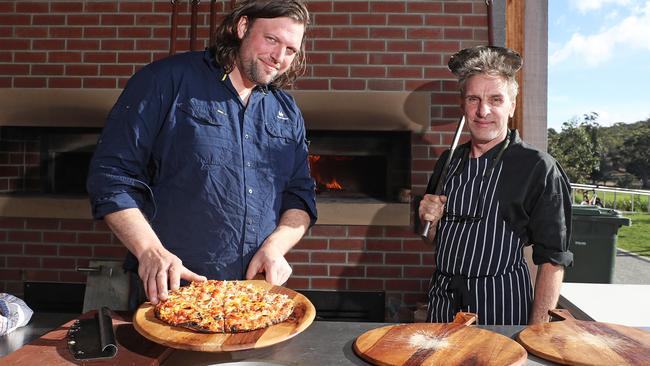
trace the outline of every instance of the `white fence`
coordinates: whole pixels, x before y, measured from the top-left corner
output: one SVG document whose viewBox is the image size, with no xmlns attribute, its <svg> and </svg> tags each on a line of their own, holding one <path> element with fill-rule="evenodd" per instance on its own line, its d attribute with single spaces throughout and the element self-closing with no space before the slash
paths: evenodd
<svg viewBox="0 0 650 366">
<path fill-rule="evenodd" d="M 646 190 L 630 189 L 596 185 L 576 184 L 571 184 L 573 196 L 575 196 L 575 191 L 592 191 L 597 193 L 604 205 L 606 204 L 606 198 L 608 194 L 613 196 L 613 207 L 609 207 L 617 210 L 617 194 L 622 194 L 629 195 L 633 198 L 630 201 L 632 209 L 628 210 L 633 212 L 635 203 L 634 196 L 638 195 L 648 197 L 647 206 L 647 212 L 650 212 L 650 191 Z"/>
</svg>

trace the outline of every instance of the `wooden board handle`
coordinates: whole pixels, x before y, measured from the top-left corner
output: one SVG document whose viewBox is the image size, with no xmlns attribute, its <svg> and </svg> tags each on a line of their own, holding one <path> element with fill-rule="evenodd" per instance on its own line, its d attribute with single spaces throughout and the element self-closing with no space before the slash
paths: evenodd
<svg viewBox="0 0 650 366">
<path fill-rule="evenodd" d="M 478 318 L 476 314 L 475 313 L 463 312 L 458 312 L 455 316 L 455 317 L 452 323 L 457 324 L 467 325 L 468 326 L 474 323 Z"/>
<path fill-rule="evenodd" d="M 552 309 L 548 311 L 548 312 L 551 317 L 551 320 L 555 319 L 556 320 L 575 320 L 575 318 L 568 310 L 564 309 Z"/>
</svg>

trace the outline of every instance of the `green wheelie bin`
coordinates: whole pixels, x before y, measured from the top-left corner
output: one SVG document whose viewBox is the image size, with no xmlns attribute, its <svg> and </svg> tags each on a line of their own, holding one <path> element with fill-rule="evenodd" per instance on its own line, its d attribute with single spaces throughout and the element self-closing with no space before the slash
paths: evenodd
<svg viewBox="0 0 650 366">
<path fill-rule="evenodd" d="M 612 283 L 615 263 L 617 234 L 621 225 L 630 226 L 631 222 L 629 218 L 622 217 L 620 211 L 589 205 L 573 205 L 572 223 L 573 227 L 570 249 L 574 254 L 574 265 L 565 269 L 564 282 L 601 283 Z"/>
</svg>

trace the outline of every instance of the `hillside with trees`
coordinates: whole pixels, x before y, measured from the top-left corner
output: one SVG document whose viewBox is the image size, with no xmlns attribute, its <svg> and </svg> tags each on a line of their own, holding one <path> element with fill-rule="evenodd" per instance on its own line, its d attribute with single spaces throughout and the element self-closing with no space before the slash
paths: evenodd
<svg viewBox="0 0 650 366">
<path fill-rule="evenodd" d="M 650 189 L 650 119 L 629 124 L 623 123 L 618 123 L 608 127 L 600 126 L 598 122 L 598 113 L 590 113 L 563 123 L 561 130 L 548 129 L 548 150 L 561 164 L 572 182 L 577 183 L 608 185 L 620 187 Z"/>
</svg>

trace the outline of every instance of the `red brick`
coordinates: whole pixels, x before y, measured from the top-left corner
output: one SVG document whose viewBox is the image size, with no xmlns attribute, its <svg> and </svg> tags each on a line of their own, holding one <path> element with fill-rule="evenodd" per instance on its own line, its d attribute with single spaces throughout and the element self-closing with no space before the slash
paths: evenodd
<svg viewBox="0 0 650 366">
<path fill-rule="evenodd" d="M 100 47 L 100 41 L 98 40 L 69 40 L 71 39 L 67 40 L 67 49 L 70 50 L 85 50 L 83 51 L 92 50 L 98 50 Z"/>
<path fill-rule="evenodd" d="M 9 256 L 7 259 L 7 268 L 40 268 L 40 258 L 36 257 L 28 257 L 24 256 L 20 257 L 16 257 Z"/>
<path fill-rule="evenodd" d="M 83 62 L 88 63 L 115 63 L 117 59 L 117 54 L 113 52 L 85 52 L 83 55 Z"/>
<path fill-rule="evenodd" d="M 422 52 L 422 41 L 389 41 L 386 50 L 390 52 Z M 412 55 L 407 55 L 407 57 Z"/>
<path fill-rule="evenodd" d="M 336 54 L 332 55 L 334 65 L 335 64 L 342 64 L 346 65 L 355 64 L 359 64 L 366 65 L 368 58 L 368 54 L 352 53 L 346 54 Z"/>
<path fill-rule="evenodd" d="M 11 15 L 0 15 L 0 24 L 7 26 L 12 25 L 29 25 L 31 24 L 29 15 L 19 15 L 13 14 Z"/>
<path fill-rule="evenodd" d="M 386 50 L 386 41 L 382 40 L 350 40 L 350 46 L 351 50 L 358 51 L 366 51 L 381 52 Z"/>
<path fill-rule="evenodd" d="M 25 221 L 27 220 L 20 218 L 14 218 L 0 217 L 0 228 L 18 229 L 22 229 L 25 228 Z"/>
<path fill-rule="evenodd" d="M 346 253 L 342 252 L 334 252 L 330 251 L 326 252 L 315 251 L 310 253 L 310 263 L 346 263 Z"/>
<path fill-rule="evenodd" d="M 59 219 L 47 219 L 31 218 L 26 220 L 26 229 L 44 229 L 53 230 L 59 228 Z"/>
<path fill-rule="evenodd" d="M 46 61 L 46 53 L 42 52 L 15 52 L 14 55 L 14 61 L 17 62 L 40 63 Z"/>
<path fill-rule="evenodd" d="M 397 278 L 402 277 L 402 266 L 366 266 L 366 276 L 369 277 Z"/>
<path fill-rule="evenodd" d="M 63 69 L 64 71 L 63 65 L 32 65 L 32 75 L 63 75 Z M 51 60 L 50 60 L 49 62 L 55 62 Z"/>
<path fill-rule="evenodd" d="M 14 38 L 28 38 L 32 39 L 41 38 L 48 38 L 48 27 L 34 27 L 30 26 L 28 27 L 15 27 L 14 32 Z"/>
<path fill-rule="evenodd" d="M 58 232 L 43 232 L 43 241 L 49 243 L 63 243 L 68 244 L 77 242 L 76 237 L 76 233 L 71 232 L 56 231 Z"/>
<path fill-rule="evenodd" d="M 391 53 L 387 54 L 381 53 L 383 54 L 369 54 L 369 65 L 404 65 L 404 54 L 393 54 Z"/>
<path fill-rule="evenodd" d="M 422 69 L 415 67 L 388 67 L 387 72 L 387 76 L 393 78 L 413 78 L 418 79 L 422 78 Z"/>
<path fill-rule="evenodd" d="M 297 289 L 308 289 L 309 287 L 309 279 L 305 278 L 300 278 L 292 277 L 287 281 L 286 285 L 288 288 Z"/>
<path fill-rule="evenodd" d="M 348 77 L 348 67 L 338 66 L 316 66 L 312 68 L 314 76 L 319 77 Z"/>
<path fill-rule="evenodd" d="M 109 14 L 105 14 L 101 16 L 100 24 L 109 26 L 113 25 L 120 26 L 130 26 L 135 24 L 135 17 L 132 15 L 127 15 L 121 14 L 115 15 Z"/>
<path fill-rule="evenodd" d="M 93 222 L 94 221 L 90 220 L 63 219 L 65 220 L 61 220 L 61 230 L 87 231 L 93 231 Z"/>
<path fill-rule="evenodd" d="M 61 256 L 85 257 L 92 257 L 92 247 L 88 246 L 71 246 L 61 245 L 59 247 L 58 254 Z"/>
<path fill-rule="evenodd" d="M 347 253 L 347 264 L 384 264 L 384 259 L 383 261 L 384 254 L 380 253 L 375 253 L 361 252 L 357 253 L 353 252 L 349 252 L 351 253 Z"/>
<path fill-rule="evenodd" d="M 67 15 L 67 21 L 68 25 L 74 26 L 79 25 L 88 25 L 90 26 L 99 24 L 100 17 L 97 15 L 85 14 L 80 15 Z"/>
<path fill-rule="evenodd" d="M 23 245 L 21 244 L 14 244 L 2 243 L 0 246 L 0 254 L 23 254 Z"/>
<path fill-rule="evenodd" d="M 112 50 L 121 51 L 130 50 L 134 50 L 134 40 L 129 40 L 122 39 L 120 40 L 101 40 L 101 50 Z"/>
<path fill-rule="evenodd" d="M 345 266 L 329 265 L 329 276 L 334 277 L 341 277 L 345 278 L 356 277 L 365 277 L 365 267 L 361 266 Z"/>
<path fill-rule="evenodd" d="M 293 250 L 295 251 L 291 251 L 285 255 L 285 259 L 289 262 L 294 264 L 297 263 L 308 263 L 309 261 L 309 256 L 308 252 L 304 251 L 297 251 Z"/>
<path fill-rule="evenodd" d="M 55 38 L 81 38 L 83 34 L 83 29 L 80 27 L 51 27 L 49 30 L 50 37 Z"/>
<path fill-rule="evenodd" d="M 16 4 L 15 11 L 18 13 L 46 13 L 49 11 L 47 2 L 43 3 L 33 2 L 17 2 Z"/>
<path fill-rule="evenodd" d="M 347 288 L 345 279 L 337 278 L 311 278 L 310 283 L 311 281 L 311 289 L 321 289 L 342 290 L 346 290 Z"/>
<path fill-rule="evenodd" d="M 423 13 L 427 14 L 436 13 L 442 12 L 442 2 L 407 2 L 407 12 L 412 13 Z"/>
<path fill-rule="evenodd" d="M 63 13 L 78 12 L 82 12 L 83 10 L 83 4 L 79 2 L 64 2 L 60 3 L 56 2 L 51 2 L 50 4 L 51 8 L 51 12 L 59 12 Z"/>
<path fill-rule="evenodd" d="M 350 290 L 379 291 L 384 290 L 384 280 L 374 279 L 348 279 L 348 286 Z"/>
<path fill-rule="evenodd" d="M 434 271 L 434 269 L 430 266 L 416 266 L 418 267 L 404 266 L 404 278 L 413 278 L 430 279 Z"/>
<path fill-rule="evenodd" d="M 135 24 L 141 26 L 153 26 L 157 25 L 162 26 L 166 26 L 170 23 L 170 19 L 168 15 L 146 14 L 137 15 L 135 20 Z"/>
<path fill-rule="evenodd" d="M 444 39 L 449 40 L 456 39 L 461 40 L 472 39 L 473 37 L 473 33 L 471 29 L 461 28 L 445 28 L 444 31 Z"/>
<path fill-rule="evenodd" d="M 326 79 L 299 79 L 294 86 L 295 89 L 300 90 L 325 90 L 329 89 L 329 81 Z"/>
<path fill-rule="evenodd" d="M 426 40 L 431 39 L 439 39 L 443 38 L 443 33 L 442 29 L 438 28 L 415 28 L 407 30 L 407 39 L 422 39 Z M 445 34 L 445 38 L 447 38 L 446 33 Z"/>
<path fill-rule="evenodd" d="M 386 253 L 386 264 L 396 264 L 413 265 L 417 265 L 421 264 L 420 258 L 420 254 L 406 253 Z"/>
<path fill-rule="evenodd" d="M 75 268 L 75 260 L 68 258 L 42 258 L 42 268 L 59 269 L 70 269 Z"/>
<path fill-rule="evenodd" d="M 393 28 L 370 28 L 370 38 L 377 39 L 404 39 L 406 34 L 405 29 Z"/>
<path fill-rule="evenodd" d="M 111 76 L 109 75 L 128 76 L 133 74 L 133 65 L 100 65 L 100 75 Z"/>
<path fill-rule="evenodd" d="M 19 88 L 39 88 L 46 87 L 47 83 L 45 78 L 39 77 L 14 77 L 14 87 Z"/>
<path fill-rule="evenodd" d="M 41 233 L 32 231 L 8 231 L 8 241 L 34 242 L 41 242 Z"/>
<path fill-rule="evenodd" d="M 152 60 L 152 56 L 150 52 L 134 52 L 132 53 L 122 52 L 118 54 L 118 63 L 122 63 L 143 64 L 150 63 Z"/>
<path fill-rule="evenodd" d="M 78 233 L 78 243 L 101 244 L 111 244 L 112 235 L 109 233 Z"/>
<path fill-rule="evenodd" d="M 331 89 L 336 90 L 365 90 L 365 80 L 345 79 L 331 79 Z"/>
<path fill-rule="evenodd" d="M 372 251 L 402 251 L 402 244 L 400 240 L 389 240 L 367 239 L 367 250 Z"/>
<path fill-rule="evenodd" d="M 101 232 L 106 232 L 110 233 L 111 231 L 105 221 L 101 220 L 95 220 L 93 221 L 94 225 L 94 231 Z"/>
<path fill-rule="evenodd" d="M 463 14 L 472 13 L 472 3 L 470 2 L 445 2 L 444 5 L 444 12 L 447 13 L 458 13 Z"/>
<path fill-rule="evenodd" d="M 385 14 L 351 14 L 351 24 L 358 25 L 387 25 L 387 18 Z"/>
<path fill-rule="evenodd" d="M 0 278 L 4 281 L 19 280 L 22 278 L 20 269 L 19 270 L 0 269 Z"/>
<path fill-rule="evenodd" d="M 82 61 L 81 52 L 48 52 L 48 61 L 56 63 L 78 63 Z"/>
<path fill-rule="evenodd" d="M 394 1 L 396 2 L 371 2 L 370 6 L 373 13 L 377 12 L 396 13 L 400 13 L 405 11 L 405 6 L 404 2 L 400 2 Z"/>
<path fill-rule="evenodd" d="M 168 40 L 136 40 L 136 49 L 139 50 L 164 50 L 168 49 L 169 45 L 169 44 Z"/>
<path fill-rule="evenodd" d="M 345 40 L 314 40 L 314 48 L 320 52 L 329 51 L 349 51 L 350 49 L 349 41 Z M 359 51 L 356 48 L 355 51 Z"/>
<path fill-rule="evenodd" d="M 389 237 L 404 237 L 419 238 L 418 234 L 414 233 L 412 228 L 410 227 L 387 227 L 386 230 L 386 236 Z"/>
<path fill-rule="evenodd" d="M 309 277 L 316 276 L 328 276 L 328 267 L 325 265 L 292 265 L 293 275 L 300 276 L 305 276 Z"/>
<path fill-rule="evenodd" d="M 312 237 L 346 237 L 347 231 L 347 226 L 336 226 L 316 225 L 311 228 L 309 236 Z"/>
<path fill-rule="evenodd" d="M 29 65 L 23 64 L 16 64 L 10 65 L 4 64 L 0 64 L 0 74 L 9 75 L 25 75 L 29 74 Z M 3 167 L 6 169 L 9 167 Z"/>
<path fill-rule="evenodd" d="M 373 237 L 383 237 L 383 227 L 371 226 L 348 226 L 348 237 L 364 237 L 368 238 Z"/>
<path fill-rule="evenodd" d="M 112 27 L 84 27 L 84 38 L 88 39 L 91 38 L 117 38 L 117 29 Z"/>
<path fill-rule="evenodd" d="M 135 28 L 130 28 L 126 29 L 120 28 L 118 31 L 118 38 L 150 38 L 152 33 L 151 29 L 147 28 L 143 28 L 141 27 L 137 28 L 133 27 Z"/>
<path fill-rule="evenodd" d="M 367 39 L 369 35 L 369 30 L 366 28 L 357 28 L 341 27 L 337 27 L 333 29 L 333 38 L 362 38 Z"/>
<path fill-rule="evenodd" d="M 400 80 L 373 80 L 368 80 L 368 90 L 391 91 L 400 91 L 404 89 L 404 82 Z"/>
<path fill-rule="evenodd" d="M 35 281 L 56 282 L 59 280 L 59 271 L 31 270 L 24 270 L 24 277 L 26 281 Z"/>
<path fill-rule="evenodd" d="M 378 66 L 374 67 L 370 66 L 365 66 L 361 67 L 351 67 L 350 76 L 352 77 L 369 78 L 367 77 L 378 78 L 385 77 L 386 73 L 386 68 L 382 66 Z"/>
<path fill-rule="evenodd" d="M 422 265 L 425 266 L 430 267 L 433 269 L 435 269 L 435 254 L 431 253 L 433 254 L 423 254 L 422 257 Z"/>
<path fill-rule="evenodd" d="M 93 249 L 93 258 L 124 258 L 128 251 L 125 246 L 95 246 Z"/>
<path fill-rule="evenodd" d="M 411 240 L 406 239 L 403 241 L 403 245 L 404 251 L 417 252 L 427 252 L 432 251 L 433 248 L 432 248 L 431 244 L 426 243 L 422 240 L 418 238 L 419 239 L 415 239 Z"/>
<path fill-rule="evenodd" d="M 132 3 L 128 2 L 124 2 L 119 4 L 119 11 L 120 13 L 127 12 L 152 12 L 153 8 L 153 4 L 151 3 L 144 3 L 140 2 Z"/>
<path fill-rule="evenodd" d="M 93 76 L 98 75 L 98 65 L 65 65 L 65 74 L 73 76 Z"/>
<path fill-rule="evenodd" d="M 39 256 L 44 255 L 48 255 L 52 256 L 57 254 L 57 246 L 55 245 L 25 245 L 24 248 L 25 254 L 30 255 L 35 255 Z"/>
<path fill-rule="evenodd" d="M 320 26 L 329 25 L 334 25 L 336 26 L 341 25 L 347 25 L 351 24 L 350 21 L 350 14 L 324 14 L 314 14 L 315 23 Z"/>
<path fill-rule="evenodd" d="M 446 26 L 451 27 L 456 26 L 460 26 L 461 19 L 460 16 L 450 15 L 425 15 L 425 25 L 441 27 Z"/>
<path fill-rule="evenodd" d="M 63 15 L 35 15 L 33 16 L 32 17 L 32 25 L 64 25 L 65 23 L 65 16 Z"/>
<path fill-rule="evenodd" d="M 295 247 L 295 249 L 305 249 L 318 250 L 318 249 L 322 250 L 327 249 L 328 244 L 326 239 L 321 239 L 303 238 Z"/>
<path fill-rule="evenodd" d="M 329 53 L 309 53 L 306 55 L 307 59 L 307 65 L 324 64 L 329 64 L 331 63 L 330 58 L 331 60 L 331 57 Z M 337 54 L 333 56 L 340 56 L 340 54 Z M 346 65 L 350 62 L 345 62 Z"/>
<path fill-rule="evenodd" d="M 363 250 L 365 245 L 364 239 L 330 239 L 329 248 L 335 250 L 350 250 L 354 251 L 359 250 Z"/>
<path fill-rule="evenodd" d="M 116 86 L 116 80 L 113 78 L 84 78 L 82 84 L 83 88 L 115 88 Z"/>
<path fill-rule="evenodd" d="M 396 26 L 397 25 L 411 26 L 415 27 L 422 26 L 424 22 L 424 18 L 422 15 L 412 14 L 399 14 L 395 15 L 388 15 L 388 24 Z"/>
<path fill-rule="evenodd" d="M 65 40 L 59 39 L 36 39 L 32 41 L 32 50 L 65 50 Z"/>
<path fill-rule="evenodd" d="M 52 88 L 80 88 L 81 86 L 81 79 L 77 78 L 68 78 L 63 77 L 59 78 L 50 78 L 48 81 L 48 86 Z"/>
</svg>

